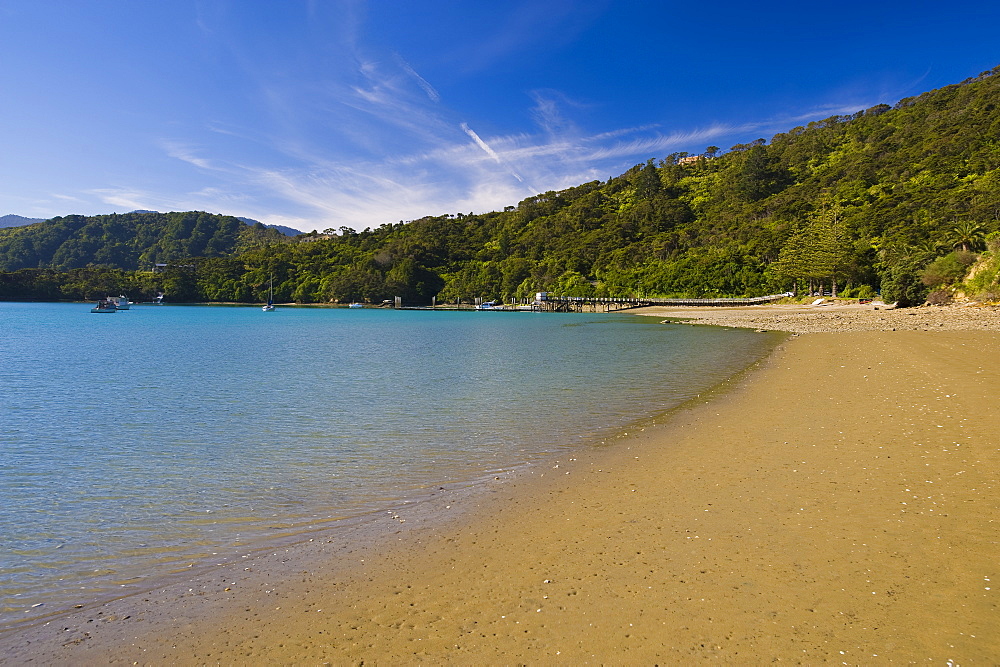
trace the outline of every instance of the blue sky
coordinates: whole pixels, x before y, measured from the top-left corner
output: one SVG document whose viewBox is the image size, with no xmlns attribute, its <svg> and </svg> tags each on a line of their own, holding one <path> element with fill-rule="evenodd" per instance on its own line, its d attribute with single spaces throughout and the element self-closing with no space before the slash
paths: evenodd
<svg viewBox="0 0 1000 667">
<path fill-rule="evenodd" d="M 409 0 L 0 0 L 0 212 L 34 217 L 153 210 L 199 210 L 243 216 L 308 231 L 347 226 L 359 229 L 431 215 L 499 210 L 534 194 L 618 175 L 631 166 L 678 151 L 702 153 L 707 145 L 727 148 L 835 114 L 847 113 L 957 82 L 1000 64 L 1000 2 L 946 2 L 688 2 L 620 0 Z"/>
</svg>

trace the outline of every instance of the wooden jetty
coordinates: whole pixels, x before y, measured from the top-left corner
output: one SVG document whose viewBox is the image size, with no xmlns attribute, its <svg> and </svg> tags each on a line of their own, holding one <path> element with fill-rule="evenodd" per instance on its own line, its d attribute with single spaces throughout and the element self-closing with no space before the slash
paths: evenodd
<svg viewBox="0 0 1000 667">
<path fill-rule="evenodd" d="M 550 312 L 582 312 L 586 310 L 593 312 L 610 312 L 650 306 L 714 306 L 718 307 L 749 306 L 773 302 L 793 295 L 791 293 L 745 298 L 654 298 L 628 297 L 584 297 L 558 296 L 540 291 L 536 296 L 535 304 L 538 310 Z"/>
<path fill-rule="evenodd" d="M 430 306 L 403 306 L 399 297 L 395 298 L 394 308 L 404 310 L 427 310 L 434 311 L 457 310 L 482 310 L 508 312 L 538 311 L 543 312 L 611 312 L 651 306 L 716 306 L 720 307 L 733 306 L 749 306 L 768 303 L 792 296 L 791 292 L 774 295 L 744 298 L 656 298 L 634 297 L 588 297 L 560 296 L 545 292 L 538 292 L 534 301 L 525 300 L 520 303 L 504 304 L 490 302 L 483 304 L 481 299 L 476 299 L 474 304 L 437 305 L 436 301 Z M 387 306 L 394 302 L 384 302 Z"/>
</svg>

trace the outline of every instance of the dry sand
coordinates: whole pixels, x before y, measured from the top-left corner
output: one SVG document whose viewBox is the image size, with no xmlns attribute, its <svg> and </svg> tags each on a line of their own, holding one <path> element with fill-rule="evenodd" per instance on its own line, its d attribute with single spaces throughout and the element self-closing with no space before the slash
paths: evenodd
<svg viewBox="0 0 1000 667">
<path fill-rule="evenodd" d="M 0 637 L 3 663 L 282 664 L 642 664 L 791 662 L 1000 664 L 1000 488 L 998 332 L 979 331 L 815 333 L 791 338 L 766 361 L 713 397 L 706 396 L 603 447 L 581 452 L 519 476 L 495 481 L 486 494 L 442 494 L 443 521 L 412 521 L 402 512 L 381 519 L 402 531 L 366 549 L 335 535 L 202 574 L 190 581 L 50 620 L 50 624 Z"/>
</svg>

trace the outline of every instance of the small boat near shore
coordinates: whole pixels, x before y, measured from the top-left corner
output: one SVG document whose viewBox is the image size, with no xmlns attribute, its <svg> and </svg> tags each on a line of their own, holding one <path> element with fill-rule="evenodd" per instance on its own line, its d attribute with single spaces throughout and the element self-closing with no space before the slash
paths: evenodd
<svg viewBox="0 0 1000 667">
<path fill-rule="evenodd" d="M 109 298 L 108 300 L 114 304 L 116 310 L 129 310 L 131 305 L 126 296 L 122 295 L 116 298 Z"/>
<path fill-rule="evenodd" d="M 355 309 L 365 308 L 364 307 L 364 305 L 360 303 L 355 302 L 349 304 L 348 308 Z"/>
<path fill-rule="evenodd" d="M 96 306 L 91 309 L 91 313 L 114 313 L 118 310 L 113 300 L 109 298 L 99 300 Z"/>
<path fill-rule="evenodd" d="M 269 296 L 267 304 L 262 307 L 262 312 L 271 312 L 275 310 L 273 303 L 273 276 L 269 281 Z"/>
</svg>

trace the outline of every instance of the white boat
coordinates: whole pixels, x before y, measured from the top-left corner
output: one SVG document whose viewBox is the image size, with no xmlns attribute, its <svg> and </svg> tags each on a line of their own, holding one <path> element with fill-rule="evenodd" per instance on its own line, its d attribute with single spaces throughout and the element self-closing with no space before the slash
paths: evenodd
<svg viewBox="0 0 1000 667">
<path fill-rule="evenodd" d="M 110 298 L 109 301 L 113 302 L 116 310 L 130 310 L 130 303 L 125 295 L 121 295 L 116 298 Z"/>
<path fill-rule="evenodd" d="M 96 306 L 91 309 L 91 313 L 113 313 L 117 312 L 114 302 L 110 299 L 100 299 Z"/>
<path fill-rule="evenodd" d="M 360 303 L 354 302 L 355 303 L 350 303 L 348 307 L 352 309 L 355 309 L 364 308 L 364 305 Z"/>
<path fill-rule="evenodd" d="M 489 301 L 476 306 L 475 309 L 478 310 L 487 310 L 502 309 L 502 304 L 499 304 L 493 301 Z"/>
<path fill-rule="evenodd" d="M 273 276 L 269 281 L 269 296 L 267 304 L 262 307 L 262 312 L 271 312 L 275 310 L 273 303 Z"/>
</svg>

